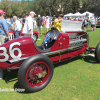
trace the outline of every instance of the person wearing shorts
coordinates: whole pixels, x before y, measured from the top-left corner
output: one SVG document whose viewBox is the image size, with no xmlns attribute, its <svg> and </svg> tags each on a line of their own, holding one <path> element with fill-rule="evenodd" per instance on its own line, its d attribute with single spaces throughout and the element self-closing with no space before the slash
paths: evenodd
<svg viewBox="0 0 100 100">
<path fill-rule="evenodd" d="M 94 17 L 92 17 L 91 22 L 92 32 L 96 31 L 95 30 L 96 25 L 96 21 L 95 21 Z"/>
<path fill-rule="evenodd" d="M 42 26 L 38 26 L 37 28 L 39 32 L 40 29 L 42 32 Z"/>
<path fill-rule="evenodd" d="M 39 33 L 39 29 L 41 32 L 41 38 L 42 36 L 42 32 L 43 20 L 39 14 L 38 17 L 38 18 L 36 22 L 37 22 L 37 28 Z"/>
</svg>

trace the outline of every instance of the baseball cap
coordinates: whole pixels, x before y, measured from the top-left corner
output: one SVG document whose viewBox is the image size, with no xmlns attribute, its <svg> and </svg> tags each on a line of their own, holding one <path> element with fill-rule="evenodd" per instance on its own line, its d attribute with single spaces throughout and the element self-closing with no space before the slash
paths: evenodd
<svg viewBox="0 0 100 100">
<path fill-rule="evenodd" d="M 60 13 L 58 17 L 63 17 L 62 13 L 61 15 Z"/>
<path fill-rule="evenodd" d="M 1 14 L 6 13 L 2 10 L 0 10 L 0 12 Z"/>
<path fill-rule="evenodd" d="M 34 11 L 30 11 L 30 14 L 32 14 L 36 15 Z"/>
<path fill-rule="evenodd" d="M 40 17 L 40 15 L 37 16 Z"/>
</svg>

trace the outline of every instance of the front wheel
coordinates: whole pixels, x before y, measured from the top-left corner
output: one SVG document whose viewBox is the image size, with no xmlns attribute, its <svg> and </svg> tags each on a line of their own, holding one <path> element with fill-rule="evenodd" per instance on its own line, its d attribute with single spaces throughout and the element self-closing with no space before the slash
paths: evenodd
<svg viewBox="0 0 100 100">
<path fill-rule="evenodd" d="M 18 72 L 18 81 L 21 87 L 25 89 L 25 91 L 30 92 L 35 92 L 41 90 L 46 87 L 49 83 L 53 75 L 53 71 L 54 69 L 52 61 L 46 56 L 42 55 L 35 55 L 33 56 L 32 56 L 23 62 Z"/>
<path fill-rule="evenodd" d="M 98 63 L 100 63 L 100 42 L 99 42 L 95 50 L 95 58 Z"/>
</svg>

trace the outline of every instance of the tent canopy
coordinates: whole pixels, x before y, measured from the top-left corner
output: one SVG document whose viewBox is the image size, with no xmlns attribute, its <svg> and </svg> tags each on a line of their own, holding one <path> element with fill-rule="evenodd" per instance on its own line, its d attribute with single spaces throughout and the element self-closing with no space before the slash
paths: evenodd
<svg viewBox="0 0 100 100">
<path fill-rule="evenodd" d="M 89 18 L 92 17 L 94 17 L 94 14 L 90 12 L 87 11 L 81 14 L 80 12 L 76 12 L 75 14 L 71 13 L 69 13 L 63 16 L 66 17 L 77 17 L 82 16 L 86 16 L 86 14 L 89 14 Z"/>
</svg>

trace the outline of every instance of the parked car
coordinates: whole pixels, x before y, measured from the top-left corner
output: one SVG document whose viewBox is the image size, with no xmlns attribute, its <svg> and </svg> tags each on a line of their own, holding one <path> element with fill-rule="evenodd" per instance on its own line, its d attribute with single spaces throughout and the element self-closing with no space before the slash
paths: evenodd
<svg viewBox="0 0 100 100">
<path fill-rule="evenodd" d="M 97 20 L 96 28 L 100 28 L 100 19 Z"/>
<path fill-rule="evenodd" d="M 42 44 L 40 45 L 36 45 L 36 42 L 30 37 L 26 36 L 18 38 L 11 40 L 0 46 L 0 68 L 8 70 L 18 70 L 18 81 L 20 86 L 26 90 L 24 91 L 31 92 L 35 92 L 41 90 L 47 86 L 52 78 L 54 70 L 54 66 L 53 64 L 61 62 L 72 58 L 80 55 L 84 53 L 94 57 L 99 64 L 100 62 L 100 43 L 95 47 L 90 47 L 89 44 L 89 35 L 88 33 L 81 30 L 82 22 L 83 21 L 79 21 L 63 20 L 62 18 L 61 30 L 64 32 L 59 32 L 57 29 L 53 28 L 51 28 L 51 30 L 47 32 L 46 36 L 45 36 Z"/>
<path fill-rule="evenodd" d="M 36 43 L 38 36 L 39 38 L 39 33 L 37 31 L 33 31 L 33 38 Z M 10 32 L 9 32 L 11 36 L 11 39 L 14 39 L 14 35 L 15 31 L 14 29 L 10 29 Z M 21 29 L 21 34 L 20 32 L 21 36 L 24 36 L 23 29 Z"/>
</svg>

